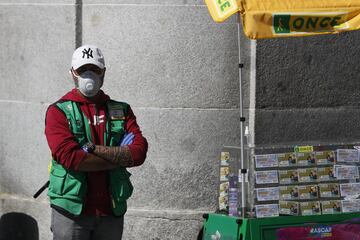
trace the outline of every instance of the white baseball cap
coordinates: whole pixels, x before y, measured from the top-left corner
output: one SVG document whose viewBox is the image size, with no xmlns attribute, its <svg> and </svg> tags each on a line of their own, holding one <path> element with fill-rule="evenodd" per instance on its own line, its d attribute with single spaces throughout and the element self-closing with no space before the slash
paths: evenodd
<svg viewBox="0 0 360 240">
<path fill-rule="evenodd" d="M 102 69 L 106 68 L 105 67 L 105 64 L 104 57 L 99 48 L 93 45 L 83 45 L 75 50 L 72 57 L 72 61 L 71 65 L 74 70 L 75 70 L 84 65 L 88 64 L 92 64 L 97 66 Z"/>
</svg>

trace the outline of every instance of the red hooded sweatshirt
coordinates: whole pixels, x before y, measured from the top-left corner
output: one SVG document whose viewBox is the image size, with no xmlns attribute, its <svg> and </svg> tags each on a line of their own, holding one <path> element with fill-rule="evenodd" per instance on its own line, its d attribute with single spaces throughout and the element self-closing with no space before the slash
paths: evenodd
<svg viewBox="0 0 360 240">
<path fill-rule="evenodd" d="M 53 157 L 58 163 L 62 164 L 65 168 L 77 170 L 86 153 L 81 148 L 69 128 L 68 121 L 64 113 L 53 103 L 47 110 L 45 122 L 45 134 Z M 110 99 L 107 95 L 100 91 L 99 96 L 96 101 L 93 102 L 82 96 L 75 88 L 62 97 L 59 101 L 72 100 L 70 101 L 78 102 L 82 111 L 87 117 L 89 122 L 93 143 L 96 145 L 105 145 L 103 137 L 106 129 L 106 125 L 105 102 Z M 107 179 L 107 171 L 97 171 L 95 172 L 87 172 L 87 192 L 85 200 L 85 205 L 82 214 L 89 215 L 95 215 L 99 216 L 112 214 L 110 196 Z M 134 166 L 139 166 L 145 161 L 148 145 L 146 140 L 142 135 L 141 131 L 131 108 L 129 107 L 128 115 L 126 116 L 124 128 L 126 132 L 132 132 L 134 136 L 133 144 L 129 145 L 130 152 L 134 162 Z"/>
</svg>

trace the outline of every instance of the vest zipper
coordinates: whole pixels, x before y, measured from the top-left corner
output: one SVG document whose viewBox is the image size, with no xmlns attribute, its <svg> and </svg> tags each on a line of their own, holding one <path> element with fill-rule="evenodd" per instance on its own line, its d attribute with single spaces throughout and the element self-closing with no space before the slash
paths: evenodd
<svg viewBox="0 0 360 240">
<path fill-rule="evenodd" d="M 111 202 L 113 209 L 117 208 L 116 207 L 116 205 L 114 197 L 112 193 L 111 182 L 110 180 L 109 183 L 110 181 L 109 186 L 109 191 Z M 109 177 L 110 172 L 109 171 L 108 176 L 109 179 L 110 175 Z"/>
<path fill-rule="evenodd" d="M 111 195 L 112 204 L 114 210 L 116 207 L 116 205 L 113 197 Z"/>
</svg>

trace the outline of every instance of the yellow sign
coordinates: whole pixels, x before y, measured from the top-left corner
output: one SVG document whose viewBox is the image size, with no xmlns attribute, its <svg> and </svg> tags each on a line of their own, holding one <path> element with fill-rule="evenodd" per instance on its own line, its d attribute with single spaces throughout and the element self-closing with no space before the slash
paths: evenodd
<svg viewBox="0 0 360 240">
<path fill-rule="evenodd" d="M 228 18 L 235 13 L 239 11 L 239 7 L 238 0 L 205 0 L 205 2 L 207 6 L 211 16 L 215 22 L 222 22 L 226 20 Z"/>
<path fill-rule="evenodd" d="M 282 37 L 302 36 L 324 34 L 338 33 L 343 31 L 360 30 L 360 0 L 280 0 L 242 0 L 240 5 L 244 8 L 241 12 L 244 32 L 249 38 L 256 39 Z"/>
<path fill-rule="evenodd" d="M 313 146 L 296 146 L 294 149 L 295 152 L 304 153 L 308 152 L 312 152 L 314 151 Z"/>
</svg>

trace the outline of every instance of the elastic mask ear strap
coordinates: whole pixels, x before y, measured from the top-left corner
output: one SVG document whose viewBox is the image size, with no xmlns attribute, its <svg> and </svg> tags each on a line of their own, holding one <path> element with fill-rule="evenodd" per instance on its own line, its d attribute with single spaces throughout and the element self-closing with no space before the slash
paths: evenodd
<svg viewBox="0 0 360 240">
<path fill-rule="evenodd" d="M 70 71 L 75 77 L 79 77 L 80 75 L 79 76 L 73 68 L 72 67 Z"/>
<path fill-rule="evenodd" d="M 69 71 L 69 73 L 73 79 L 75 84 L 75 87 L 78 88 L 79 86 L 78 81 L 78 77 L 80 76 L 77 75 L 73 69 L 72 67 Z"/>
</svg>

